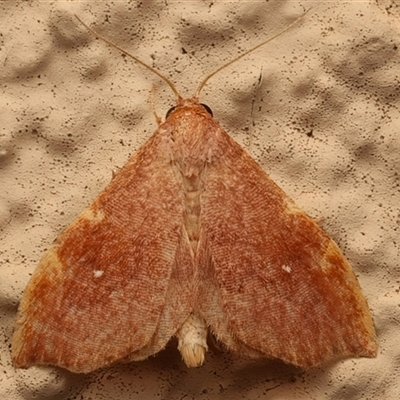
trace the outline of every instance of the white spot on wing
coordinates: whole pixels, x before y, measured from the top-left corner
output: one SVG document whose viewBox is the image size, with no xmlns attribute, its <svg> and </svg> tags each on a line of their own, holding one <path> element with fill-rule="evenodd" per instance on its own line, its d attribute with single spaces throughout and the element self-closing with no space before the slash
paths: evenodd
<svg viewBox="0 0 400 400">
<path fill-rule="evenodd" d="M 291 269 L 292 270 L 290 266 L 284 265 L 282 265 L 282 269 L 288 273 L 291 273 Z"/>
</svg>

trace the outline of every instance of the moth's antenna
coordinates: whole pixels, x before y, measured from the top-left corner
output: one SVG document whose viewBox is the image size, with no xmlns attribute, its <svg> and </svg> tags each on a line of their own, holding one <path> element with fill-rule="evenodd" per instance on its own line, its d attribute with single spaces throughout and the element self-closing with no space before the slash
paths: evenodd
<svg viewBox="0 0 400 400">
<path fill-rule="evenodd" d="M 257 49 L 285 33 L 301 20 L 310 10 L 309 8 L 308 10 L 295 20 L 294 22 L 278 33 L 264 41 L 247 51 L 246 51 L 237 57 L 223 65 L 213 72 L 205 77 L 201 83 L 196 91 L 195 98 L 198 98 L 202 89 L 210 78 L 212 77 L 220 71 L 230 65 Z"/>
<path fill-rule="evenodd" d="M 147 68 L 151 71 L 158 76 L 168 84 L 176 96 L 178 102 L 182 98 L 178 91 L 174 85 L 167 77 L 163 75 L 154 68 L 139 59 L 126 51 L 119 46 L 107 39 L 95 31 L 91 28 L 85 23 L 76 15 L 75 16 L 78 21 L 83 25 L 95 36 L 103 41 L 121 52 L 134 60 L 138 63 Z"/>
</svg>

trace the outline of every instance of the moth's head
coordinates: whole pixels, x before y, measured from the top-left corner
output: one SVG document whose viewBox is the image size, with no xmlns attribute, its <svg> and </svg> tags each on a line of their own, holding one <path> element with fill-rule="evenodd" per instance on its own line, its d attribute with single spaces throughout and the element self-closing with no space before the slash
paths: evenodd
<svg viewBox="0 0 400 400">
<path fill-rule="evenodd" d="M 199 103 L 199 100 L 196 97 L 188 99 L 179 98 L 176 106 L 171 107 L 166 114 L 165 120 L 173 116 L 177 116 L 179 114 L 187 112 L 194 113 L 198 115 L 200 114 L 205 115 L 209 117 L 213 116 L 212 110 L 205 104 Z"/>
</svg>

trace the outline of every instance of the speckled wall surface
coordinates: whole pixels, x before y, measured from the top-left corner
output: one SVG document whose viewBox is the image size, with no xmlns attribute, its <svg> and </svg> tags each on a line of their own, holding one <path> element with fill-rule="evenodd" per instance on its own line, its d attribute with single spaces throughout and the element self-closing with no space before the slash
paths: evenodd
<svg viewBox="0 0 400 400">
<path fill-rule="evenodd" d="M 399 134 L 400 58 L 398 48 L 400 10 L 391 2 L 207 2 L 77 2 L 5 1 L 0 4 L 1 63 L 0 74 L 0 230 L 0 313 L 1 355 L 0 398 L 111 399 L 249 399 L 355 399 L 398 398 L 399 272 Z M 209 351 L 204 367 L 190 370 L 183 364 L 174 342 L 164 351 L 146 361 L 111 367 L 86 375 L 76 375 L 56 368 L 17 370 L 11 365 L 10 345 L 16 311 L 25 286 L 44 251 L 109 182 L 113 171 L 123 166 L 128 157 L 153 134 L 157 126 L 152 110 L 151 92 L 154 87 L 155 111 L 162 116 L 175 102 L 169 88 L 154 75 L 91 37 L 72 15 L 76 14 L 105 36 L 170 77 L 183 95 L 191 96 L 204 75 L 285 27 L 312 5 L 312 9 L 298 26 L 215 76 L 204 89 L 200 100 L 210 106 L 221 125 L 254 157 L 271 177 L 336 241 L 352 265 L 374 316 L 380 347 L 377 359 L 351 359 L 318 367 L 305 372 L 278 362 L 245 360 L 225 351 Z"/>
</svg>

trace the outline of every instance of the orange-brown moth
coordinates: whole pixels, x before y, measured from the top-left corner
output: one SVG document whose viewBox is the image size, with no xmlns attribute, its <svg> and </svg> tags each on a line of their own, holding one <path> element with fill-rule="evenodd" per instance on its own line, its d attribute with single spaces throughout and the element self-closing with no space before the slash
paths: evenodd
<svg viewBox="0 0 400 400">
<path fill-rule="evenodd" d="M 246 152 L 224 131 L 198 99 L 201 88 L 217 70 L 202 82 L 193 98 L 183 99 L 169 80 L 163 77 L 177 96 L 177 104 L 153 135 L 127 163 L 100 195 L 57 240 L 55 244 L 44 256 L 26 288 L 20 306 L 12 343 L 13 362 L 18 367 L 37 365 L 56 365 L 78 373 L 86 373 L 114 363 L 142 360 L 162 350 L 173 336 L 178 339 L 178 347 L 187 366 L 197 366 L 203 363 L 207 347 L 207 332 L 211 332 L 226 348 L 244 356 L 274 358 L 305 368 L 315 366 L 332 358 L 355 356 L 375 357 L 377 350 L 377 339 L 369 309 L 353 271 L 333 240 L 284 193 Z"/>
</svg>

